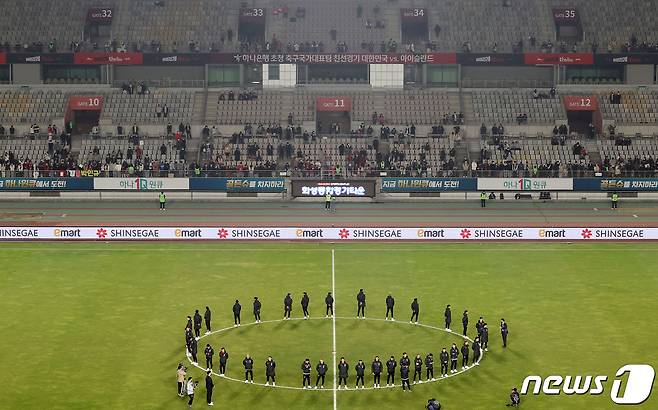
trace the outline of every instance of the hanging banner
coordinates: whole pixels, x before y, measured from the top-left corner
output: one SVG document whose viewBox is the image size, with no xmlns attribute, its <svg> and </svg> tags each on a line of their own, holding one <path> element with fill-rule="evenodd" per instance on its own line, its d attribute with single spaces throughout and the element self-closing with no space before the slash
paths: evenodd
<svg viewBox="0 0 658 410">
<path fill-rule="evenodd" d="M 183 190 L 189 190 L 189 178 L 104 178 L 100 178 L 93 178 L 94 190 L 137 191 L 160 191 Z"/>
<path fill-rule="evenodd" d="M 525 53 L 524 58 L 525 64 L 530 65 L 594 65 L 594 55 L 591 53 Z"/>
<path fill-rule="evenodd" d="M 79 52 L 74 54 L 74 60 L 75 64 L 88 65 L 141 65 L 143 62 L 143 54 L 134 52 L 127 53 L 113 52 Z"/>
<path fill-rule="evenodd" d="M 389 178 L 381 178 L 381 191 L 388 193 L 426 192 L 439 192 L 462 191 L 477 191 L 477 178 Z"/>
<path fill-rule="evenodd" d="M 573 191 L 573 178 L 477 178 L 477 189 L 483 191 Z"/>
</svg>

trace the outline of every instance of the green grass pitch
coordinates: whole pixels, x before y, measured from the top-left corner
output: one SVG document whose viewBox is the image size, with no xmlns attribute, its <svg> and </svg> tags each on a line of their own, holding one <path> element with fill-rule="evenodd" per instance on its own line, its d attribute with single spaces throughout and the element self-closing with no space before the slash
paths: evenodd
<svg viewBox="0 0 658 410">
<path fill-rule="evenodd" d="M 264 359 L 270 353 L 278 363 L 278 385 L 301 386 L 301 361 L 308 356 L 314 365 L 321 356 L 330 364 L 328 387 L 332 382 L 332 322 L 324 319 L 324 296 L 332 288 L 331 249 L 335 249 L 336 316 L 354 318 L 356 311 L 355 294 L 363 287 L 367 295 L 367 316 L 383 319 L 387 293 L 395 295 L 397 322 L 336 320 L 337 356 L 345 356 L 351 365 L 350 385 L 355 382 L 354 365 L 360 357 L 369 364 L 376 353 L 385 361 L 389 355 L 438 353 L 442 347 L 461 340 L 447 333 L 408 325 L 411 299 L 419 297 L 421 323 L 442 327 L 444 305 L 452 304 L 454 329 L 459 329 L 462 310 L 469 309 L 471 320 L 469 336 L 473 337 L 476 318 L 484 316 L 490 327 L 490 348 L 480 366 L 449 379 L 414 387 L 413 394 L 399 389 L 337 392 L 338 409 L 421 409 L 429 397 L 438 397 L 446 409 L 503 409 L 510 387 L 519 387 L 526 375 L 613 375 L 621 365 L 635 363 L 657 364 L 658 267 L 657 244 L 338 244 L 78 243 L 57 244 L 3 243 L 0 247 L 0 329 L 1 385 L 5 392 L 0 408 L 15 409 L 179 409 L 187 406 L 174 392 L 176 364 L 185 361 L 183 330 L 186 316 L 209 305 L 213 311 L 215 329 L 232 325 L 231 306 L 237 297 L 243 304 L 243 323 L 251 322 L 251 300 L 256 294 L 263 302 L 262 320 L 280 320 L 286 291 L 293 293 L 293 317 L 302 316 L 299 301 L 303 290 L 311 296 L 310 314 L 322 320 L 278 322 L 244 327 L 203 338 L 198 346 L 200 359 L 207 340 L 217 351 L 224 345 L 230 353 L 228 376 L 242 378 L 241 358 L 248 352 L 255 358 L 255 381 L 264 382 Z M 215 407 L 227 409 L 332 409 L 333 393 L 265 388 L 215 378 Z M 608 387 L 601 396 L 522 396 L 522 409 L 613 409 Z M 504 316 L 510 327 L 509 348 L 503 351 L 497 322 Z M 201 381 L 194 408 L 206 408 L 202 372 L 193 368 L 190 373 Z M 658 409 L 658 393 L 654 392 L 643 405 L 631 408 Z"/>
</svg>

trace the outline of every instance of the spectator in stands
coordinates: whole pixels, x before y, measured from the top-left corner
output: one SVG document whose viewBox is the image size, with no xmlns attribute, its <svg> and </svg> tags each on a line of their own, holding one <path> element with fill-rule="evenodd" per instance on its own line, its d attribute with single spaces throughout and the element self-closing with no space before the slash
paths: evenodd
<svg viewBox="0 0 658 410">
<path fill-rule="evenodd" d="M 92 128 L 91 133 L 92 136 L 98 136 L 99 134 L 99 127 L 98 125 L 94 125 Z"/>
<path fill-rule="evenodd" d="M 235 93 L 231 89 L 228 93 L 228 101 L 234 101 L 235 99 Z"/>
<path fill-rule="evenodd" d="M 169 137 L 170 134 L 171 136 L 173 131 L 173 127 L 172 125 L 169 121 L 166 127 L 166 133 Z"/>
<path fill-rule="evenodd" d="M 588 125 L 588 135 L 590 138 L 594 138 L 596 136 L 597 132 L 596 127 L 590 122 Z"/>
<path fill-rule="evenodd" d="M 441 32 L 441 26 L 438 24 L 437 23 L 434 27 L 434 31 L 435 37 L 437 37 L 438 38 Z"/>
<path fill-rule="evenodd" d="M 156 114 L 157 118 L 160 118 L 162 115 L 162 106 L 159 104 L 157 104 L 156 107 Z"/>
<path fill-rule="evenodd" d="M 555 87 L 551 87 L 549 91 L 549 95 L 551 99 L 555 98 L 556 96 L 556 89 Z"/>
<path fill-rule="evenodd" d="M 4 126 L 0 125 L 0 136 L 4 136 L 5 134 L 5 130 Z"/>
<path fill-rule="evenodd" d="M 166 103 L 165 103 L 162 108 L 163 117 L 166 118 L 168 118 L 169 110 L 169 108 Z"/>
</svg>

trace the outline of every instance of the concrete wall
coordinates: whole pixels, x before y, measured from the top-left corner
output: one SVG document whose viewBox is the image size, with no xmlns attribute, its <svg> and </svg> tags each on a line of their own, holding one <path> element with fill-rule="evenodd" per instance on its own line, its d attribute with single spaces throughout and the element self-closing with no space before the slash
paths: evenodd
<svg viewBox="0 0 658 410">
<path fill-rule="evenodd" d="M 654 84 L 654 70 L 655 70 L 653 65 L 626 65 L 626 83 L 630 85 L 650 85 Z"/>
<path fill-rule="evenodd" d="M 263 76 L 262 80 L 263 88 L 269 89 L 286 88 L 294 88 L 297 83 L 297 67 L 293 64 L 279 64 L 279 80 L 269 80 L 269 73 L 270 65 L 265 65 L 263 65 Z"/>
<path fill-rule="evenodd" d="M 370 83 L 373 88 L 400 89 L 404 88 L 404 65 L 400 64 L 369 64 L 369 73 Z"/>
<path fill-rule="evenodd" d="M 41 75 L 41 64 L 14 64 L 12 72 L 12 80 L 14 85 L 37 84 L 42 84 Z"/>
</svg>

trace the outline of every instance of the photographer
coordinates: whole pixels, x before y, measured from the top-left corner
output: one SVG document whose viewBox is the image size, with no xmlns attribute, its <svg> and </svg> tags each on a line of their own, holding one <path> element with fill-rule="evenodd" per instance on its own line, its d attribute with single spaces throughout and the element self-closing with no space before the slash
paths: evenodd
<svg viewBox="0 0 658 410">
<path fill-rule="evenodd" d="M 438 400 L 434 399 L 436 398 L 432 398 L 430 399 L 429 399 L 427 404 L 426 407 L 427 410 L 439 410 L 441 409 L 441 405 Z"/>
<path fill-rule="evenodd" d="M 510 403 L 507 404 L 508 407 L 518 407 L 520 404 L 520 396 L 517 390 L 517 388 L 512 388 L 512 390 L 509 397 L 510 397 Z"/>
</svg>

